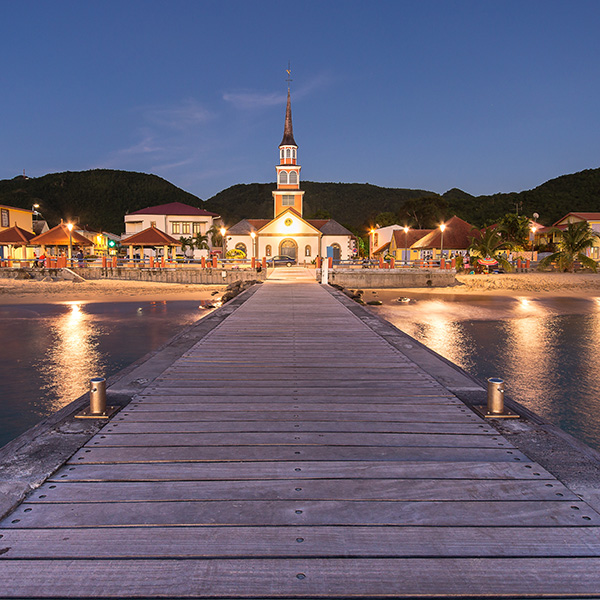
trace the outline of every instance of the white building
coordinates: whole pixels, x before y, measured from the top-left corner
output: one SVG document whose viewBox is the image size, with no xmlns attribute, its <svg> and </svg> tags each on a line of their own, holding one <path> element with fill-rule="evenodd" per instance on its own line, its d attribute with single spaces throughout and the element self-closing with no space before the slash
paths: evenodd
<svg viewBox="0 0 600 600">
<path fill-rule="evenodd" d="M 167 234 L 177 239 L 181 237 L 190 237 L 195 238 L 198 234 L 205 235 L 215 222 L 220 219 L 219 215 L 211 212 L 178 202 L 145 208 L 125 215 L 125 233 L 122 237 L 123 242 L 129 236 L 149 228 L 154 227 Z"/>
<path fill-rule="evenodd" d="M 274 203 L 274 220 L 244 219 L 227 230 L 226 237 L 226 250 L 239 249 L 247 256 L 259 258 L 280 255 L 284 255 L 302 262 L 310 263 L 318 256 L 347 260 L 355 255 L 355 239 L 351 232 L 332 219 L 303 219 L 303 199 L 304 191 L 300 191 L 300 166 L 297 162 L 297 146 L 293 135 L 290 94 L 288 89 L 287 105 L 283 139 L 279 147 L 280 164 L 276 166 L 277 178 L 277 189 L 272 192 Z"/>
</svg>

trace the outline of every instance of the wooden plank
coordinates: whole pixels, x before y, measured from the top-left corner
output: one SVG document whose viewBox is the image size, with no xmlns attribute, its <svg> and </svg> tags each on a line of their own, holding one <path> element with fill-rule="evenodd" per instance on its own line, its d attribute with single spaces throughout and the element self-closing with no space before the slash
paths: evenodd
<svg viewBox="0 0 600 600">
<path fill-rule="evenodd" d="M 157 447 L 130 447 L 88 448 L 79 451 L 70 459 L 69 464 L 153 462 L 179 462 L 234 461 L 238 462 L 255 461 L 329 461 L 333 460 L 360 461 L 369 460 L 392 461 L 431 461 L 452 463 L 481 461 L 486 462 L 530 462 L 526 456 L 517 450 L 508 450 L 500 448 L 484 448 L 414 447 L 404 448 L 400 447 L 336 446 L 264 446 L 194 447 L 161 446 Z"/>
<path fill-rule="evenodd" d="M 378 433 L 427 433 L 450 434 L 471 434 L 498 433 L 486 425 L 475 422 L 459 423 L 445 423 L 441 422 L 427 423 L 414 422 L 408 423 L 390 423 L 374 421 L 350 422 L 343 423 L 331 421 L 296 422 L 272 421 L 267 422 L 261 421 L 206 421 L 202 422 L 192 421 L 182 422 L 160 421 L 139 422 L 130 420 L 119 423 L 109 423 L 102 431 L 102 436 L 109 433 L 130 434 L 169 433 L 191 433 L 220 432 L 232 434 L 237 434 L 243 432 L 311 432 Z"/>
<path fill-rule="evenodd" d="M 446 462 L 374 461 L 347 460 L 343 461 L 309 461 L 219 462 L 193 463 L 186 462 L 166 463 L 118 463 L 70 464 L 60 469 L 48 478 L 50 482 L 63 481 L 199 481 L 273 479 L 341 479 L 345 478 L 362 479 L 418 479 L 491 480 L 495 479 L 542 480 L 555 481 L 554 477 L 535 463 L 515 462 L 455 462 L 450 465 Z"/>
<path fill-rule="evenodd" d="M 124 597 L 148 598 L 153 597 L 234 598 L 321 598 L 325 595 L 334 598 L 363 597 L 439 597 L 472 598 L 493 597 L 517 598 L 530 597 L 597 597 L 600 586 L 600 558 L 446 559 L 325 559 L 292 558 L 285 560 L 270 559 L 176 560 L 80 560 L 75 564 L 68 560 L 6 560 L 1 563 L 0 578 L 0 595 L 4 597 Z"/>
<path fill-rule="evenodd" d="M 345 433 L 322 432 L 262 432 L 256 433 L 240 432 L 233 435 L 229 433 L 152 433 L 135 435 L 115 433 L 107 433 L 95 437 L 86 447 L 95 447 L 121 446 L 125 447 L 184 446 L 200 447 L 207 446 L 259 446 L 268 445 L 291 446 L 370 446 L 409 447 L 480 448 L 515 448 L 506 439 L 497 434 L 441 434 L 425 433 L 421 434 L 401 433 L 354 433 L 350 436 Z"/>
<path fill-rule="evenodd" d="M 342 527 L 338 526 L 312 527 L 190 527 L 124 527 L 69 529 L 0 529 L 0 544 L 6 551 L 3 558 L 12 560 L 22 558 L 80 559 L 149 558 L 190 558 L 343 557 L 347 558 L 392 557 L 460 557 L 464 558 L 503 557 L 600 557 L 600 527 L 501 527 L 491 528 L 469 527 Z"/>
<path fill-rule="evenodd" d="M 67 502 L 74 503 L 101 502 L 107 497 L 113 502 L 236 500 L 306 500 L 312 501 L 333 500 L 447 501 L 550 500 L 568 500 L 579 501 L 578 497 L 557 481 L 503 480 L 485 480 L 481 481 L 422 479 L 417 480 L 371 479 L 334 479 L 302 480 L 289 479 L 274 481 L 265 480 L 213 481 L 85 482 L 54 482 L 43 484 L 28 497 L 27 503 L 44 503 Z"/>
<path fill-rule="evenodd" d="M 248 500 L 165 502 L 119 502 L 35 504 L 23 503 L 8 517 L 0 523 L 0 527 L 13 528 L 39 528 L 180 525 L 261 525 L 265 526 L 304 525 L 315 525 L 460 526 L 502 527 L 507 526 L 600 526 L 600 516 L 582 501 L 502 501 L 498 502 L 472 501 L 312 501 L 300 500 Z"/>
</svg>

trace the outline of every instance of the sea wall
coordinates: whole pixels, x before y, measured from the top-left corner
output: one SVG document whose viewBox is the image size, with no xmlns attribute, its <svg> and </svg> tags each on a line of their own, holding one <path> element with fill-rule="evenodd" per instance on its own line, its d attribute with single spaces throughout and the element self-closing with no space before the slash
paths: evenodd
<svg viewBox="0 0 600 600">
<path fill-rule="evenodd" d="M 329 272 L 329 283 L 339 285 L 345 288 L 412 288 L 445 287 L 460 285 L 455 276 L 455 271 L 449 271 L 420 269 L 334 269 Z M 316 276 L 320 281 L 320 270 Z"/>
<path fill-rule="evenodd" d="M 75 267 L 71 269 L 0 269 L 0 277 L 25 279 L 32 278 L 39 279 L 45 276 L 56 277 L 63 279 L 73 279 L 73 272 L 86 280 L 116 279 L 164 283 L 227 285 L 236 281 L 259 280 L 263 282 L 266 278 L 266 269 L 259 273 L 251 269 L 204 269 L 191 267 L 161 268 L 125 268 Z"/>
</svg>

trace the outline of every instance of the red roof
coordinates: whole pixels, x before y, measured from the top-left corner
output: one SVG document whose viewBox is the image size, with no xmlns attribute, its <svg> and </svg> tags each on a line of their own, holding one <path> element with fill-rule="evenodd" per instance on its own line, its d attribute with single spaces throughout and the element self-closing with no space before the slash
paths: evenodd
<svg viewBox="0 0 600 600">
<path fill-rule="evenodd" d="M 405 234 L 403 229 L 395 230 L 392 232 L 395 243 L 397 248 L 403 247 L 406 245 L 410 247 L 416 242 L 432 232 L 432 229 L 411 229 Z"/>
<path fill-rule="evenodd" d="M 53 246 L 68 246 L 71 241 L 71 245 L 86 246 L 93 246 L 93 243 L 82 235 L 73 230 L 70 233 L 66 224 L 62 222 L 61 223 L 48 231 L 35 237 L 30 240 L 30 245 Z"/>
<path fill-rule="evenodd" d="M 178 246 L 182 243 L 153 226 L 152 226 L 121 240 L 121 245 L 126 246 Z"/>
<path fill-rule="evenodd" d="M 220 215 L 179 202 L 174 202 L 166 204 L 150 207 L 129 213 L 131 215 L 163 215 L 186 216 L 209 216 L 216 217 Z"/>
<path fill-rule="evenodd" d="M 444 232 L 444 248 L 450 250 L 464 250 L 471 244 L 471 240 L 476 234 L 472 225 L 461 219 L 456 216 L 454 216 L 446 222 L 446 228 Z M 411 248 L 420 249 L 441 248 L 441 238 L 442 232 L 438 227 L 412 245 Z"/>
<path fill-rule="evenodd" d="M 16 225 L 0 232 L 0 245 L 28 245 L 31 239 L 35 237 L 35 234 L 19 227 Z"/>
</svg>

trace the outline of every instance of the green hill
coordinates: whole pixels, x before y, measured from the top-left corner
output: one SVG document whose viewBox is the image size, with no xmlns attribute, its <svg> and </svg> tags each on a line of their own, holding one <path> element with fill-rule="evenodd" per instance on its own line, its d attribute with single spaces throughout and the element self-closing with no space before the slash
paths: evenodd
<svg viewBox="0 0 600 600">
<path fill-rule="evenodd" d="M 40 211 L 51 227 L 58 224 L 61 218 L 65 220 L 79 219 L 79 224 L 87 226 L 91 229 L 108 231 L 120 234 L 124 229 L 124 214 L 149 206 L 173 202 L 181 202 L 202 208 L 204 203 L 195 196 L 180 189 L 158 176 L 132 172 L 113 170 L 91 170 L 80 172 L 68 172 L 49 174 L 42 177 L 29 179 L 19 176 L 13 179 L 0 181 L 0 204 L 30 209 L 36 203 L 40 205 Z"/>
<path fill-rule="evenodd" d="M 531 215 L 535 212 L 540 213 L 540 223 L 550 225 L 570 211 L 600 212 L 600 169 L 591 169 L 553 179 L 533 189 L 517 193 L 499 194 L 475 197 L 458 189 L 452 189 L 442 195 L 424 190 L 379 187 L 371 184 L 355 184 L 303 182 L 301 186 L 304 191 L 304 213 L 307 218 L 331 217 L 361 235 L 377 222 L 383 225 L 390 221 L 431 228 L 442 220 L 455 214 L 476 226 L 494 222 L 506 213 L 518 210 L 520 214 Z M 52 227 L 62 219 L 68 220 L 78 218 L 80 223 L 91 228 L 121 233 L 124 229 L 123 220 L 125 214 L 145 207 L 172 202 L 181 202 L 209 210 L 222 215 L 227 225 L 231 225 L 243 218 L 270 218 L 273 214 L 272 190 L 276 187 L 275 183 L 234 185 L 203 201 L 155 175 L 113 170 L 90 170 L 92 171 L 56 173 L 30 179 L 19 176 L 13 179 L 0 181 L 0 204 L 30 209 L 34 203 L 40 204 L 40 210 Z"/>
</svg>

